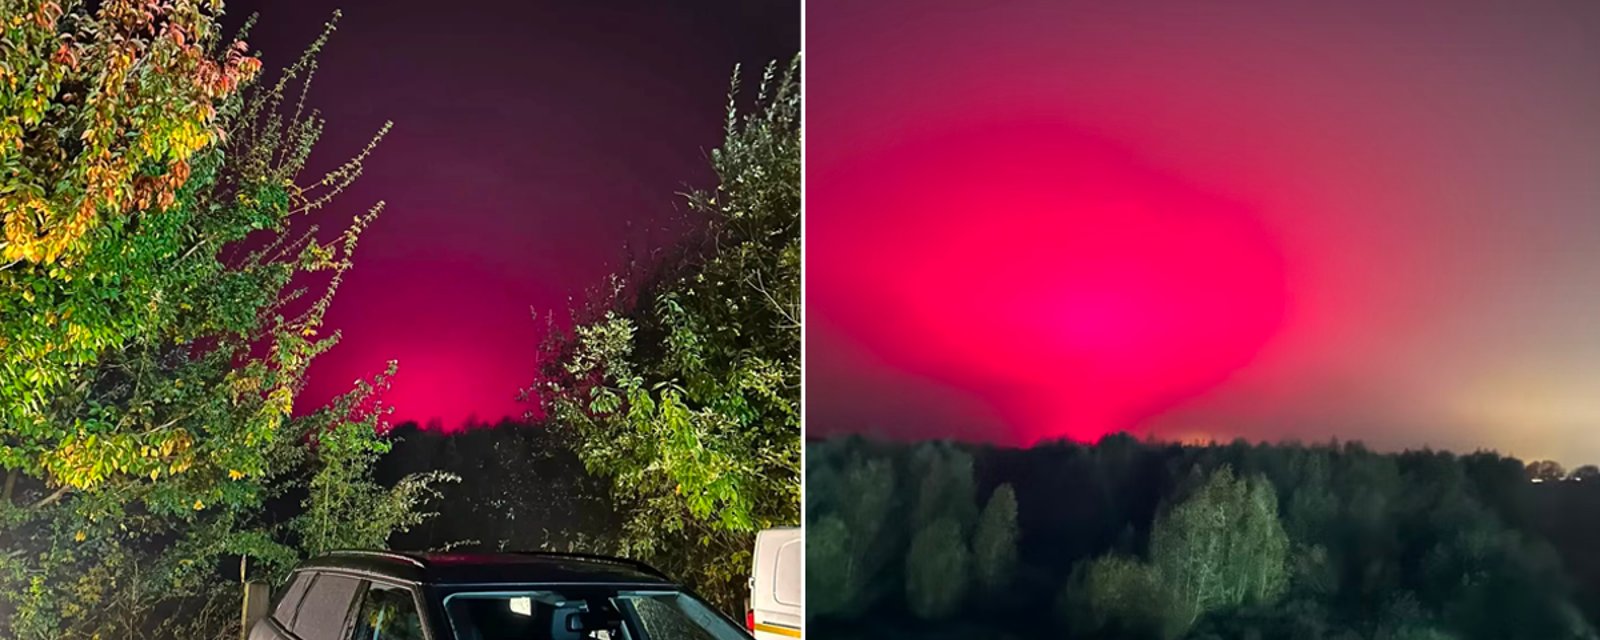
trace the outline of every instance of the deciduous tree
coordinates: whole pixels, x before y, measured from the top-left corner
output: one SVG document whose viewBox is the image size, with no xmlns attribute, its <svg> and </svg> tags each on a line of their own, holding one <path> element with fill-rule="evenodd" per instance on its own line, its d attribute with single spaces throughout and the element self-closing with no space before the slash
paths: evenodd
<svg viewBox="0 0 1600 640">
<path fill-rule="evenodd" d="M 923 619 L 934 620 L 949 616 L 961 606 L 968 595 L 971 569 L 971 555 L 960 525 L 953 517 L 945 516 L 930 523 L 913 536 L 905 561 L 906 581 L 906 603 L 911 612 Z"/>
<path fill-rule="evenodd" d="M 1014 491 L 1009 484 L 1003 484 L 992 493 L 978 520 L 978 524 L 973 534 L 972 547 L 977 586 L 986 594 L 992 597 L 1002 595 L 1012 584 L 1017 562 L 1017 505 Z"/>
<path fill-rule="evenodd" d="M 728 101 L 724 143 L 710 155 L 720 183 L 713 189 L 689 192 L 686 203 L 706 226 L 664 259 L 616 280 L 594 307 L 579 311 L 575 329 L 548 344 L 544 375 L 530 391 L 556 426 L 572 430 L 574 445 L 591 471 L 613 478 L 612 493 L 629 516 L 622 539 L 623 552 L 690 576 L 728 609 L 737 608 L 756 530 L 800 523 L 800 101 L 797 59 L 786 68 L 769 65 L 756 93 L 754 110 L 739 111 L 737 74 Z"/>
<path fill-rule="evenodd" d="M 1529 462 L 1526 468 L 1527 477 L 1534 482 L 1555 482 L 1565 479 L 1567 472 L 1558 462 L 1547 460 Z"/>
<path fill-rule="evenodd" d="M 1226 465 L 1211 474 L 1195 493 L 1177 504 L 1157 519 L 1151 534 L 1151 560 L 1163 584 L 1169 588 L 1183 629 L 1207 611 L 1246 603 L 1271 601 L 1286 588 L 1288 539 L 1278 519 L 1276 494 L 1270 484 L 1262 478 L 1237 479 Z"/>
<path fill-rule="evenodd" d="M 337 529 L 368 545 L 409 524 L 431 478 L 419 478 L 390 495 L 367 484 L 382 411 L 377 386 L 366 386 L 306 418 L 291 418 L 308 363 L 337 343 L 337 334 L 321 335 L 324 314 L 377 207 L 330 235 L 296 221 L 324 204 L 359 175 L 369 147 L 329 174 L 306 180 L 300 172 L 325 123 L 303 107 L 306 84 L 322 39 L 270 86 L 252 84 L 258 64 L 241 43 L 220 36 L 221 2 L 111 0 L 93 5 L 2 0 L 0 58 L 0 206 L 5 216 L 4 262 L 0 262 L 0 468 L 7 474 L 0 506 L 0 612 L 0 635 L 23 638 L 197 637 L 237 623 L 237 588 L 216 571 L 230 557 L 254 577 L 272 577 L 312 547 L 323 548 L 338 538 L 315 535 Z M 342 499 L 326 491 L 305 499 L 312 528 L 280 528 L 266 518 L 265 504 L 311 485 L 347 484 L 360 500 Z"/>
</svg>

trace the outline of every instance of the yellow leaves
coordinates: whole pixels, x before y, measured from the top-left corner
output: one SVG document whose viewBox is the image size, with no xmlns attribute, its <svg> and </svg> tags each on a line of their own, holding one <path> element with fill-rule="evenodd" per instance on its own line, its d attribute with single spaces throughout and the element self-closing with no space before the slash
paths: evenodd
<svg viewBox="0 0 1600 640">
<path fill-rule="evenodd" d="M 274 411 L 282 415 L 287 416 L 291 414 L 293 405 L 294 393 L 292 389 L 287 387 L 278 387 L 269 394 L 267 400 L 267 405 L 263 409 Z"/>
<path fill-rule="evenodd" d="M 106 219 L 155 205 L 168 206 L 188 178 L 188 158 L 218 141 L 217 105 L 260 70 L 260 61 L 245 55 L 241 42 L 222 60 L 211 59 L 197 44 L 215 24 L 193 12 L 192 2 L 152 3 L 136 12 L 151 29 L 110 28 L 108 24 L 86 25 L 83 40 L 55 39 L 56 21 L 62 10 L 48 1 L 19 16 L 9 16 L 6 39 L 48 38 L 49 46 L 16 48 L 0 68 L 0 166 L 29 166 L 0 176 L 0 205 L 5 233 L 0 262 L 23 260 L 38 264 L 55 263 L 81 250 L 83 236 Z M 72 148 L 42 149 L 22 142 L 35 134 L 52 139 L 70 135 L 83 141 Z M 145 167 L 160 168 L 146 188 L 131 188 Z M 38 155 L 41 162 L 18 162 Z M 155 24 L 165 24 L 169 29 L 157 32 Z M 100 15 L 94 21 L 118 20 Z M 84 85 L 85 91 L 62 89 Z"/>
<path fill-rule="evenodd" d="M 205 505 L 202 500 L 197 499 L 193 504 L 194 510 L 199 511 L 204 509 Z"/>
<path fill-rule="evenodd" d="M 82 542 L 86 540 L 87 536 L 85 532 L 80 530 L 74 534 L 74 541 Z"/>
<path fill-rule="evenodd" d="M 81 325 L 69 322 L 65 329 L 69 344 L 76 344 L 81 345 L 89 343 L 91 336 L 88 330 Z"/>
<path fill-rule="evenodd" d="M 107 475 L 108 470 L 99 450 L 95 448 L 95 436 L 91 435 L 86 439 L 70 436 L 62 441 L 55 451 L 44 454 L 41 461 L 45 468 L 56 482 L 79 489 L 88 489 L 99 483 Z"/>
<path fill-rule="evenodd" d="M 186 472 L 196 463 L 193 436 L 184 429 L 168 429 L 149 436 L 130 433 L 80 434 L 68 436 L 59 442 L 54 449 L 42 455 L 40 461 L 53 481 L 82 490 L 91 490 L 119 476 L 147 477 L 154 483 L 164 475 L 173 476 Z"/>
<path fill-rule="evenodd" d="M 183 430 L 178 430 L 173 436 L 164 441 L 160 448 L 163 456 L 172 456 L 175 452 L 180 453 L 189 451 L 193 445 L 193 439 L 187 431 Z"/>
<path fill-rule="evenodd" d="M 236 401 L 239 397 L 256 391 L 260 389 L 261 380 L 255 376 L 249 375 L 234 375 L 230 374 L 230 378 L 229 382 Z"/>
<path fill-rule="evenodd" d="M 244 478 L 245 474 L 241 471 L 229 469 L 228 474 L 229 478 L 233 480 L 238 480 Z"/>
</svg>

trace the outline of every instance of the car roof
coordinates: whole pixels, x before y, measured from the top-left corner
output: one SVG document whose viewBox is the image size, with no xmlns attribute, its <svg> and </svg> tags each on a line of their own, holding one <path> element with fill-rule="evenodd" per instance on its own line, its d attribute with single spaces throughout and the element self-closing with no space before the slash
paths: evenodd
<svg viewBox="0 0 1600 640">
<path fill-rule="evenodd" d="M 581 583 L 617 583 L 677 586 L 663 574 L 645 563 L 619 558 L 595 555 L 542 552 L 467 553 L 437 553 L 345 550 L 333 552 L 302 564 L 299 569 L 341 569 L 374 574 L 412 583 L 441 585 L 462 584 Z"/>
</svg>

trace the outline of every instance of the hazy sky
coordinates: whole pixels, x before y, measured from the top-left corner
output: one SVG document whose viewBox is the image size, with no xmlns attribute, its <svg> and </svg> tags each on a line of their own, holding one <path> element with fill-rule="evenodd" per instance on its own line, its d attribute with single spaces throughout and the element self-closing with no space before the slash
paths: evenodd
<svg viewBox="0 0 1600 640">
<path fill-rule="evenodd" d="M 231 24 L 254 10 L 261 14 L 250 45 L 263 53 L 268 76 L 297 57 L 337 7 L 345 14 L 321 61 L 310 102 L 324 111 L 329 127 L 312 160 L 324 167 L 355 154 L 386 119 L 396 122 L 393 132 L 374 154 L 363 177 L 319 221 L 339 225 L 380 199 L 388 202 L 386 213 L 363 236 L 353 269 L 329 313 L 329 325 L 344 330 L 344 342 L 313 365 L 303 407 L 313 407 L 398 358 L 401 369 L 389 398 L 399 420 L 439 418 L 450 429 L 473 414 L 486 421 L 523 412 L 515 393 L 534 379 L 534 358 L 545 324 L 531 320 L 530 311 L 565 313 L 568 298 L 600 283 L 626 256 L 625 244 L 658 245 L 676 236 L 675 193 L 713 181 L 706 154 L 719 143 L 728 82 L 735 63 L 757 68 L 774 58 L 786 61 L 799 49 L 799 0 L 720 0 L 668 4 L 652 0 L 548 1 L 297 0 L 293 3 L 227 2 Z"/>
<path fill-rule="evenodd" d="M 808 427 L 813 435 L 852 431 L 1021 443 L 1063 435 L 1086 438 L 1127 427 L 1170 437 L 1360 439 L 1381 447 L 1493 448 L 1519 457 L 1600 463 L 1600 4 L 1591 1 L 1105 2 L 1050 0 L 990 2 L 816 0 L 807 4 Z"/>
</svg>

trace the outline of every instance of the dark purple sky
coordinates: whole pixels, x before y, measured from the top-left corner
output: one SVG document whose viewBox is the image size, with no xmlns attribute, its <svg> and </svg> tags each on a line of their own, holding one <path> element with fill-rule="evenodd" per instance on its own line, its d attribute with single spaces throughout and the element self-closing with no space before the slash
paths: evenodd
<svg viewBox="0 0 1600 640">
<path fill-rule="evenodd" d="M 786 61 L 800 48 L 798 0 L 622 1 L 535 1 L 297 0 L 292 3 L 228 2 L 229 23 L 257 11 L 261 17 L 248 43 L 262 54 L 268 75 L 293 61 L 336 8 L 345 14 L 321 61 L 310 102 L 323 111 L 329 126 L 311 162 L 320 168 L 345 160 L 387 119 L 396 127 L 369 162 L 364 176 L 318 219 L 326 226 L 338 224 L 382 199 L 387 211 L 362 239 L 355 264 L 329 314 L 329 324 L 345 333 L 341 345 L 314 363 L 301 407 L 315 406 L 398 358 L 401 369 L 390 398 L 398 420 L 439 418 L 450 429 L 474 414 L 487 421 L 521 413 L 515 392 L 530 382 L 543 323 L 530 320 L 530 310 L 564 313 L 570 297 L 598 284 L 622 263 L 628 245 L 660 245 L 675 234 L 679 190 L 711 180 L 705 154 L 719 143 L 728 78 L 736 62 L 751 70 L 774 58 Z"/>
</svg>

